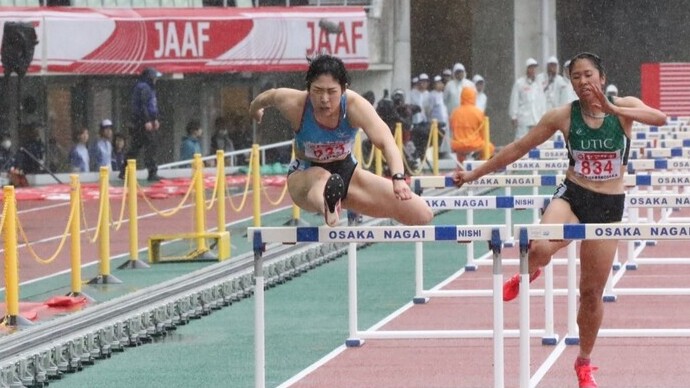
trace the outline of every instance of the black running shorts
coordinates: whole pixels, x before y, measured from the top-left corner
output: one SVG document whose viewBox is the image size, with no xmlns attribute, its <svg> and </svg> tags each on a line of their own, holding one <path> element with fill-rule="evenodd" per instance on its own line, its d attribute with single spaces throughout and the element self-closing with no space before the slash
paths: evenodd
<svg viewBox="0 0 690 388">
<path fill-rule="evenodd" d="M 595 192 L 578 185 L 567 179 L 558 186 L 553 197 L 563 199 L 569 203 L 572 211 L 578 219 L 580 223 L 610 223 L 621 222 L 625 204 L 625 194 L 604 194 Z"/>
</svg>

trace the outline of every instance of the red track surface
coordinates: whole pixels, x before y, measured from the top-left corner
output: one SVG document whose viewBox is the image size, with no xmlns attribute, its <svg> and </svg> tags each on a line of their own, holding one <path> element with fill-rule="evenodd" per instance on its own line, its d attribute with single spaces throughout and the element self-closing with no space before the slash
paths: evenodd
<svg viewBox="0 0 690 388">
<path fill-rule="evenodd" d="M 292 387 L 348 387 L 490 388 L 494 386 L 493 373 L 493 341 L 489 339 L 439 339 L 387 340 L 367 340 L 361 348 L 348 348 L 298 380 Z M 690 338 L 614 338 L 601 336 L 593 352 L 593 364 L 601 368 L 594 374 L 600 387 L 631 388 L 690 387 Z M 493 325 L 491 297 L 465 297 L 437 298 L 424 305 L 414 305 L 379 330 L 417 330 L 436 329 L 451 330 L 474 329 L 491 329 Z M 690 296 L 629 296 L 619 296 L 616 302 L 605 304 L 605 315 L 602 329 L 643 328 L 690 328 Z M 578 346 L 543 346 L 539 337 L 531 341 L 531 373 L 532 377 L 553 352 L 555 360 L 537 386 L 551 388 L 578 387 L 573 365 Z M 690 265 L 673 265 L 643 264 L 635 271 L 626 271 L 616 288 L 647 287 L 690 287 Z M 444 289 L 491 289 L 492 283 L 491 266 L 480 266 L 479 271 L 465 274 L 448 284 Z M 518 338 L 505 338 L 505 387 L 518 387 L 519 365 Z M 662 242 L 643 251 L 641 257 L 688 257 L 690 242 Z M 555 330 L 562 340 L 567 332 L 566 296 L 556 296 L 555 301 Z M 531 297 L 531 328 L 544 328 L 543 297 Z M 505 329 L 519 328 L 519 308 L 516 300 L 504 305 Z M 554 288 L 566 288 L 566 266 L 556 265 L 554 269 Z M 502 258 L 518 258 L 517 250 L 513 248 L 503 250 Z M 506 266 L 503 274 L 505 279 L 516 271 L 516 266 Z M 620 258 L 623 263 L 626 256 L 625 243 L 621 243 Z M 543 276 L 532 284 L 537 288 L 543 288 Z M 562 250 L 555 257 L 566 258 L 566 251 Z M 556 349 L 565 347 L 560 356 Z"/>
</svg>

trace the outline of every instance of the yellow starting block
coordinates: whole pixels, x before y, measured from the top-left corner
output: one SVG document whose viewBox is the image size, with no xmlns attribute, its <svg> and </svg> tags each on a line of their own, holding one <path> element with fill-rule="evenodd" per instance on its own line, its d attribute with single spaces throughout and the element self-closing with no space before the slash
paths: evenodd
<svg viewBox="0 0 690 388">
<path fill-rule="evenodd" d="M 148 243 L 149 251 L 149 263 L 189 261 L 206 260 L 211 259 L 219 261 L 224 261 L 230 257 L 230 234 L 227 230 L 223 232 L 189 233 L 163 234 L 150 235 Z M 161 244 L 163 241 L 178 240 L 197 240 L 203 238 L 204 243 L 184 256 L 168 257 L 161 257 Z M 205 242 L 205 239 L 214 240 L 217 251 L 217 257 L 211 253 Z"/>
</svg>

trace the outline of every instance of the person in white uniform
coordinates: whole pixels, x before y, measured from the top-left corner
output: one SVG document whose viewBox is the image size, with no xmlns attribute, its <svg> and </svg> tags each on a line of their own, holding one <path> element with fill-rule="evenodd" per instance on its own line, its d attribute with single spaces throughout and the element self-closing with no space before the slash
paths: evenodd
<svg viewBox="0 0 690 388">
<path fill-rule="evenodd" d="M 546 101 L 542 86 L 536 79 L 536 71 L 539 63 L 533 58 L 529 58 L 526 62 L 526 75 L 518 79 L 515 83 L 512 89 L 509 108 L 509 112 L 515 132 L 514 140 L 517 140 L 526 135 L 533 126 L 537 124 L 545 112 Z"/>
</svg>

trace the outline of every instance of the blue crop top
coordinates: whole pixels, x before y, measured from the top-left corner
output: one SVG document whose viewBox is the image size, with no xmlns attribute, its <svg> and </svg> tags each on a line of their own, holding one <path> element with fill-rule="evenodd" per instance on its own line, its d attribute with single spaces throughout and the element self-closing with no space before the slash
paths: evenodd
<svg viewBox="0 0 690 388">
<path fill-rule="evenodd" d="M 312 161 L 322 163 L 340 160 L 352 153 L 353 145 L 358 129 L 352 127 L 347 118 L 347 96 L 343 94 L 340 101 L 340 116 L 338 124 L 335 128 L 327 128 L 319 124 L 314 117 L 314 109 L 308 96 L 307 96 L 300 126 L 295 135 L 295 143 L 296 153 L 298 158 L 305 158 Z"/>
</svg>

